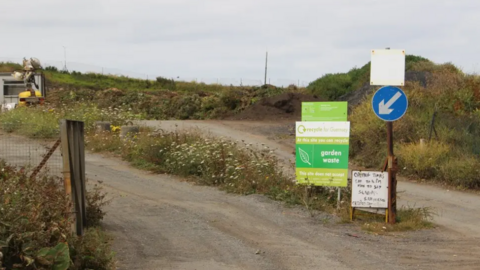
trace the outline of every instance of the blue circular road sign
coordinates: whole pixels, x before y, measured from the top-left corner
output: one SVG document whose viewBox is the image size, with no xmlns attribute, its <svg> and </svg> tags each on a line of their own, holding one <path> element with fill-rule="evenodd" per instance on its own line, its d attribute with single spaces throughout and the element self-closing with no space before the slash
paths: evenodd
<svg viewBox="0 0 480 270">
<path fill-rule="evenodd" d="M 372 106 L 375 113 L 379 118 L 385 121 L 395 121 L 401 118 L 406 112 L 408 106 L 408 102 L 407 98 L 405 94 L 400 88 L 391 86 L 386 86 L 379 89 L 374 95 L 372 99 Z"/>
</svg>

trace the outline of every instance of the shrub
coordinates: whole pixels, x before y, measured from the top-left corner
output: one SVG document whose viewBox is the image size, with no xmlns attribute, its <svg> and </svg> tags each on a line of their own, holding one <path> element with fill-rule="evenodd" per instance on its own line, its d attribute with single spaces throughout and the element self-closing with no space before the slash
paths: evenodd
<svg viewBox="0 0 480 270">
<path fill-rule="evenodd" d="M 345 94 L 351 90 L 352 83 L 352 79 L 349 74 L 336 73 L 338 74 L 326 74 L 320 79 L 316 81 L 309 84 L 308 88 L 312 93 L 328 100 L 334 100 Z"/>
<path fill-rule="evenodd" d="M 161 88 L 166 89 L 173 91 L 176 90 L 176 85 L 174 80 L 172 79 L 168 79 L 160 76 L 156 78 L 156 80 L 158 84 Z"/>
<path fill-rule="evenodd" d="M 13 269 L 68 269 L 86 269 L 82 266 L 95 265 L 94 269 L 112 269 L 113 256 L 109 249 L 110 243 L 103 235 L 100 229 L 96 229 L 96 235 L 88 231 L 84 237 L 77 237 L 71 233 L 72 218 L 71 209 L 72 205 L 70 197 L 64 194 L 62 180 L 45 175 L 38 177 L 34 180 L 30 179 L 26 171 L 7 166 L 4 162 L 0 160 L 0 253 L 4 254 L 0 258 L 0 268 Z M 97 207 L 102 205 L 94 202 Z M 87 197 L 92 196 L 87 192 Z"/>
<path fill-rule="evenodd" d="M 87 213 L 86 219 L 88 227 L 95 227 L 99 226 L 105 215 L 106 214 L 103 209 L 109 202 L 106 198 L 107 194 L 101 191 L 103 190 L 99 186 L 95 185 L 93 189 L 86 193 L 86 215 Z"/>
<path fill-rule="evenodd" d="M 457 158 L 451 156 L 440 169 L 441 171 L 441 177 L 449 184 L 457 187 L 464 188 L 469 188 L 476 189 L 480 188 L 480 179 L 479 175 L 480 171 L 480 163 L 477 158 L 467 155 L 465 156 L 461 156 Z"/>
<path fill-rule="evenodd" d="M 82 237 L 75 238 L 70 245 L 70 250 L 72 262 L 71 269 L 85 269 L 106 270 L 115 269 L 115 254 L 111 249 L 111 245 L 112 237 L 104 232 L 102 229 L 92 227 L 87 229 Z"/>
<path fill-rule="evenodd" d="M 403 168 L 402 172 L 414 176 L 426 179 L 430 179 L 438 176 L 441 171 L 442 166 L 450 153 L 451 150 L 449 146 L 440 142 L 432 142 L 427 145 L 423 145 L 416 143 L 403 144 L 399 146 L 398 154 L 400 163 Z"/>
</svg>

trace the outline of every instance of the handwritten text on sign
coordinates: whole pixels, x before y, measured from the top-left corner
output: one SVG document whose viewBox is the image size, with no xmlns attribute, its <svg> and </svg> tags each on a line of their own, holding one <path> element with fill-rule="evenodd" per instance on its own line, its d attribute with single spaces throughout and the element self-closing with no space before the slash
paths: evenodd
<svg viewBox="0 0 480 270">
<path fill-rule="evenodd" d="M 383 208 L 388 208 L 388 172 L 360 171 L 352 171 L 352 207 L 360 207 Z"/>
</svg>

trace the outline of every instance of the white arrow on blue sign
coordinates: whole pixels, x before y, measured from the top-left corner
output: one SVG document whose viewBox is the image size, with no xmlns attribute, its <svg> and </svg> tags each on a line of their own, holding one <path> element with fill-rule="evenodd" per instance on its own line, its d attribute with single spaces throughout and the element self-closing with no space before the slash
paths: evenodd
<svg viewBox="0 0 480 270">
<path fill-rule="evenodd" d="M 375 113 L 379 118 L 385 121 L 395 121 L 401 118 L 406 112 L 408 106 L 408 102 L 407 98 L 405 94 L 400 88 L 391 86 L 386 86 L 379 89 L 375 94 L 372 99 L 372 106 Z"/>
</svg>

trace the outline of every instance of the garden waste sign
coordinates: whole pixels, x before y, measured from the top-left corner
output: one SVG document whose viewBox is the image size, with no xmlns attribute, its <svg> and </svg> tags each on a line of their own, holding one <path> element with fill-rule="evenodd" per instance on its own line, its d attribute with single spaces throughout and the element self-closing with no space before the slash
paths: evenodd
<svg viewBox="0 0 480 270">
<path fill-rule="evenodd" d="M 347 187 L 348 170 L 349 148 L 350 122 L 344 121 L 342 122 L 296 122 L 296 179 L 298 184 L 307 184 L 319 186 L 328 186 Z"/>
</svg>

